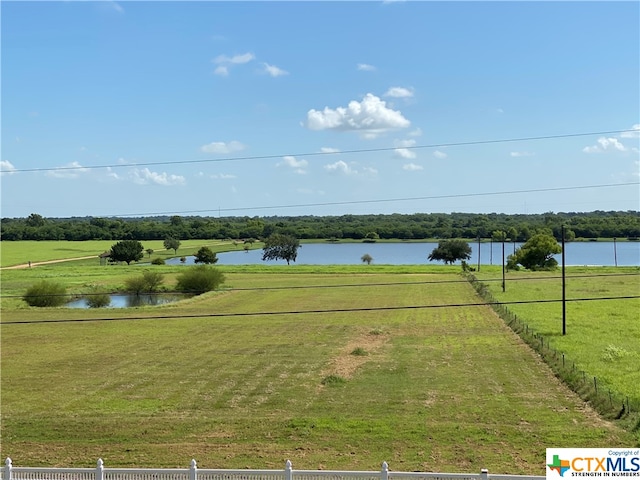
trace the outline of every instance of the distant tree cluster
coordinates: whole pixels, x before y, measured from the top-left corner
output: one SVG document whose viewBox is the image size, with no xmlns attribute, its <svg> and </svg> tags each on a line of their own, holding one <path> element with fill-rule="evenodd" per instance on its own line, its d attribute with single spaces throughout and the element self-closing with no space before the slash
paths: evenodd
<svg viewBox="0 0 640 480">
<path fill-rule="evenodd" d="M 265 239 L 274 234 L 290 235 L 300 239 L 322 239 L 333 240 L 348 239 L 374 242 L 380 239 L 451 239 L 500 238 L 494 234 L 505 235 L 509 241 L 524 242 L 537 233 L 547 232 L 559 240 L 562 226 L 566 227 L 566 239 L 619 238 L 640 239 L 640 213 L 636 211 L 618 212 L 595 211 L 588 213 L 550 213 L 530 215 L 484 214 L 452 213 L 448 214 L 416 214 L 317 216 L 231 217 L 218 218 L 206 217 L 184 217 L 106 218 L 94 217 L 72 218 L 45 218 L 35 212 L 26 218 L 3 218 L 0 224 L 1 240 L 154 240 L 173 241 L 164 247 L 177 252 L 181 240 L 194 239 Z"/>
</svg>

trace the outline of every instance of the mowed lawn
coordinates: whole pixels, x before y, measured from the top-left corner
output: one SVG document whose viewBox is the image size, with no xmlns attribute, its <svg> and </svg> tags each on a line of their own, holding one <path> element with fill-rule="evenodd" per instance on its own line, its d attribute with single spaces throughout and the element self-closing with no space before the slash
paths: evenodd
<svg viewBox="0 0 640 480">
<path fill-rule="evenodd" d="M 625 447 L 636 443 L 632 435 L 599 418 L 552 375 L 546 365 L 487 307 L 416 308 L 480 302 L 472 288 L 455 274 L 362 273 L 302 273 L 294 266 L 260 273 L 226 273 L 228 291 L 211 293 L 169 306 L 125 310 L 9 309 L 2 314 L 2 437 L 0 457 L 11 457 L 15 465 L 92 466 L 101 457 L 107 466 L 186 467 L 194 457 L 201 468 L 282 468 L 288 458 L 297 469 L 379 469 L 383 460 L 394 470 L 417 471 L 480 472 L 483 467 L 494 473 L 544 474 L 546 447 Z M 11 320 L 98 320 L 88 322 L 11 324 Z"/>
<path fill-rule="evenodd" d="M 12 266 L 26 264 L 30 261 L 34 263 L 56 260 L 91 257 L 91 263 L 99 265 L 98 255 L 109 250 L 119 240 L 90 240 L 86 241 L 20 241 L 0 242 L 0 267 L 5 268 Z M 145 249 L 151 249 L 155 251 L 154 257 L 160 257 L 165 258 L 169 256 L 192 255 L 202 246 L 208 246 L 214 251 L 238 250 L 242 249 L 242 244 L 235 244 L 231 241 L 209 240 L 182 240 L 177 253 L 173 250 L 166 251 L 163 244 L 163 240 L 140 241 Z M 145 259 L 149 256 L 145 251 Z"/>
<path fill-rule="evenodd" d="M 640 297 L 640 270 L 636 267 L 601 267 L 597 268 L 569 267 L 566 273 L 566 334 L 562 336 L 562 302 L 511 304 L 508 308 L 551 344 L 553 348 L 564 353 L 568 362 L 585 372 L 591 382 L 596 378 L 602 390 L 615 392 L 620 397 L 629 399 L 636 407 L 640 405 Z M 544 300 L 557 300 L 562 298 L 562 282 L 560 269 L 550 272 L 510 272 L 507 277 L 506 292 L 502 293 L 501 282 L 488 280 L 501 277 L 496 269 L 486 268 L 477 277 L 484 281 L 496 299 L 503 302 L 512 302 Z"/>
</svg>

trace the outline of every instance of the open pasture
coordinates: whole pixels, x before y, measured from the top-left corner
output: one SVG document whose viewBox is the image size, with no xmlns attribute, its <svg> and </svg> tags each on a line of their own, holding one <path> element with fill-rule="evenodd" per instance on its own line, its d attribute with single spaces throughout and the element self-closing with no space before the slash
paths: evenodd
<svg viewBox="0 0 640 480">
<path fill-rule="evenodd" d="M 84 264 L 99 264 L 98 255 L 110 249 L 118 240 L 91 240 L 87 241 L 28 241 L 0 242 L 0 267 L 4 268 L 17 265 L 24 265 L 30 261 L 33 263 L 87 257 L 94 257 Z M 166 251 L 163 244 L 163 240 L 146 240 L 141 242 L 145 249 L 151 248 L 155 251 L 151 258 L 181 255 L 192 255 L 200 246 L 208 246 L 215 252 L 228 250 L 236 248 L 241 249 L 243 245 L 234 246 L 233 241 L 205 240 L 182 240 L 177 253 L 172 250 Z M 149 258 L 145 251 L 145 259 Z"/>
<path fill-rule="evenodd" d="M 571 267 L 567 269 L 566 286 L 566 335 L 562 336 L 562 306 L 561 302 L 512 304 L 507 307 L 532 329 L 547 340 L 553 348 L 564 353 L 568 361 L 575 362 L 576 368 L 588 373 L 588 378 L 596 377 L 602 389 L 610 389 L 624 398 L 628 398 L 636 405 L 640 405 L 640 298 L 626 298 L 610 300 L 586 300 L 611 297 L 637 297 L 640 293 L 640 270 L 636 267 L 614 268 L 597 268 Z M 550 272 L 510 272 L 507 277 L 506 292 L 502 293 L 500 274 L 497 269 L 486 268 L 475 276 L 487 284 L 496 300 L 503 302 L 511 302 L 562 299 L 562 282 L 560 269 Z"/>
<path fill-rule="evenodd" d="M 472 288 L 456 274 L 424 273 L 424 267 L 372 270 L 364 266 L 324 270 L 293 267 L 260 268 L 252 271 L 225 269 L 227 291 L 214 292 L 169 306 L 116 310 L 2 308 L 2 439 L 0 455 L 22 465 L 92 466 L 99 456 L 110 466 L 181 466 L 196 458 L 202 468 L 279 468 L 287 458 L 298 468 L 377 469 L 384 459 L 396 470 L 475 472 L 487 467 L 492 473 L 543 473 L 546 446 L 622 447 L 638 443 L 631 434 L 600 418 L 554 377 L 549 368 L 487 307 L 402 308 L 475 303 L 479 301 Z M 14 320 L 90 320 L 96 321 L 14 324 Z M 72 268 L 77 279 L 84 267 L 59 266 L 47 268 L 50 275 Z M 86 268 L 87 275 L 101 269 Z M 122 270 L 134 275 L 134 267 Z"/>
</svg>

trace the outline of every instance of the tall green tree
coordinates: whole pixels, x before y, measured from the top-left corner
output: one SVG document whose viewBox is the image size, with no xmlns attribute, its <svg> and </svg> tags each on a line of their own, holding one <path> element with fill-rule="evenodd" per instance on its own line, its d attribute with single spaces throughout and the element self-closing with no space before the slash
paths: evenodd
<svg viewBox="0 0 640 480">
<path fill-rule="evenodd" d="M 562 247 L 553 236 L 545 233 L 540 233 L 533 236 L 513 254 L 508 257 L 507 267 L 510 269 L 517 269 L 519 264 L 530 270 L 551 270 L 556 268 L 558 263 L 553 256 L 562 252 Z"/>
<path fill-rule="evenodd" d="M 177 249 L 178 249 L 181 243 L 177 238 L 172 237 L 168 237 L 164 240 L 163 244 L 166 250 L 174 249 L 174 253 L 177 253 Z"/>
<path fill-rule="evenodd" d="M 291 260 L 295 262 L 297 256 L 297 251 L 300 246 L 299 240 L 291 235 L 288 235 L 276 233 L 267 238 L 264 243 L 262 261 L 283 259 L 286 260 L 289 266 Z"/>
<path fill-rule="evenodd" d="M 431 261 L 443 261 L 447 264 L 451 264 L 458 260 L 468 260 L 471 256 L 471 247 L 467 241 L 459 239 L 448 239 L 439 241 L 438 245 L 427 258 Z"/>
<path fill-rule="evenodd" d="M 206 264 L 215 264 L 218 260 L 216 253 L 212 251 L 209 247 L 203 246 L 195 253 L 194 257 L 194 261 L 197 265 L 199 263 Z"/>
<path fill-rule="evenodd" d="M 136 240 L 123 240 L 111 246 L 110 257 L 112 261 L 125 261 L 128 265 L 133 261 L 138 261 L 143 258 L 143 254 L 144 248 L 140 242 Z"/>
</svg>

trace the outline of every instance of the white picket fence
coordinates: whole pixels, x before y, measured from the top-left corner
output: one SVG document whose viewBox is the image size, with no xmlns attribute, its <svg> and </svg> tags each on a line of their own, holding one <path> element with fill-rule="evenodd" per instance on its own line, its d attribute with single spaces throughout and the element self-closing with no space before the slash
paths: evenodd
<svg viewBox="0 0 640 480">
<path fill-rule="evenodd" d="M 135 468 L 106 468 L 101 458 L 95 468 L 64 468 L 14 467 L 10 458 L 7 458 L 1 471 L 0 480 L 543 480 L 546 476 L 490 474 L 485 468 L 476 474 L 409 472 L 390 471 L 387 463 L 383 462 L 381 471 L 342 471 L 320 470 L 293 470 L 292 464 L 288 459 L 283 470 L 243 470 L 221 469 L 198 469 L 196 461 L 192 460 L 189 468 L 157 469 Z"/>
</svg>

